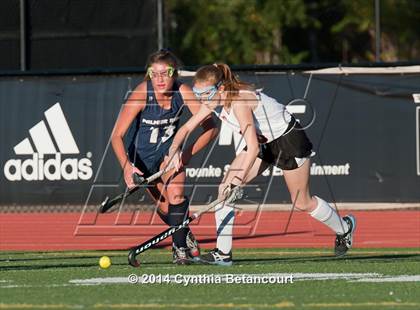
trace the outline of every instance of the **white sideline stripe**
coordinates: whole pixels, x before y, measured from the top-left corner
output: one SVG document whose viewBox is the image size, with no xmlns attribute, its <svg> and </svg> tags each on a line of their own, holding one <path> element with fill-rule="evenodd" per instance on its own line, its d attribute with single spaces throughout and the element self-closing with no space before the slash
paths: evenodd
<svg viewBox="0 0 420 310">
<path fill-rule="evenodd" d="M 420 275 L 401 275 L 387 276 L 376 273 L 263 273 L 263 274 L 233 273 L 234 276 L 243 277 L 252 277 L 254 278 L 263 277 L 284 278 L 293 276 L 293 281 L 315 281 L 338 280 L 345 280 L 349 282 L 420 282 Z M 80 285 L 90 285 L 113 284 L 129 284 L 128 277 L 107 277 L 103 278 L 99 278 L 77 279 L 69 280 L 69 283 Z M 169 283 L 179 283 L 179 275 L 169 275 Z M 212 276 L 221 278 L 221 282 L 226 282 L 227 278 L 230 274 L 212 274 Z M 199 274 L 182 274 L 183 279 L 196 277 Z M 139 274 L 137 283 L 142 283 L 142 276 Z"/>
<path fill-rule="evenodd" d="M 17 285 L 0 285 L 0 289 L 4 289 L 23 288 L 44 288 L 57 287 L 61 287 L 78 286 L 82 286 L 77 284 L 76 285 L 68 284 L 56 284 L 38 285 L 24 285 L 26 284 L 21 285 L 15 284 Z M 2 309 L 1 306 L 0 309 Z"/>
<path fill-rule="evenodd" d="M 359 279 L 351 282 L 398 282 L 420 282 L 420 275 L 398 275 L 400 276 L 395 276 L 379 278 L 371 278 Z"/>
<path fill-rule="evenodd" d="M 75 279 L 69 280 L 69 283 L 76 284 L 83 284 L 88 285 L 97 284 L 95 285 L 102 284 L 128 284 L 128 277 L 108 277 L 104 278 L 99 278 L 79 279 Z"/>
<path fill-rule="evenodd" d="M 38 123 L 30 129 L 29 130 L 30 135 L 34 143 L 36 149 L 39 154 L 55 154 L 56 150 L 45 124 L 44 121 L 41 121 Z"/>
<path fill-rule="evenodd" d="M 52 132 L 59 149 L 62 154 L 78 154 L 80 153 L 76 143 L 69 127 L 63 112 L 59 103 L 57 103 L 50 108 L 44 113 Z"/>
<path fill-rule="evenodd" d="M 388 276 L 376 273 L 294 273 L 270 273 L 254 274 L 242 273 L 236 274 L 233 275 L 240 277 L 251 277 L 256 278 L 260 277 L 285 278 L 293 275 L 293 282 L 298 281 L 316 281 L 339 280 L 344 280 L 348 282 L 355 283 L 359 282 L 364 283 L 368 282 L 372 283 L 409 282 L 420 282 L 420 275 L 398 275 Z M 11 284 L 12 280 L 7 283 L 0 284 L 0 289 L 7 288 L 40 287 L 54 287 L 77 286 L 86 286 L 108 284 L 130 284 L 127 277 L 105 277 L 101 278 L 73 279 L 66 284 L 33 285 L 27 285 Z M 169 275 L 168 283 L 174 283 L 179 284 L 179 275 Z M 227 277 L 232 274 L 212 274 L 213 277 L 220 277 L 221 282 L 226 282 Z M 183 274 L 181 279 L 190 279 L 201 274 Z M 139 273 L 137 284 L 142 284 L 142 277 Z"/>
<path fill-rule="evenodd" d="M 28 138 L 26 138 L 23 140 L 14 147 L 14 150 L 15 154 L 20 155 L 26 155 L 33 154 L 34 152 L 34 151 L 30 142 Z"/>
</svg>

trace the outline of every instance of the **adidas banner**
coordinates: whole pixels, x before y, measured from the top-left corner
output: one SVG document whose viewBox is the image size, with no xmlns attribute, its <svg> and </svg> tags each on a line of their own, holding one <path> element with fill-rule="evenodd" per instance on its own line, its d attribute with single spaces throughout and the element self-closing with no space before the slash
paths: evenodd
<svg viewBox="0 0 420 310">
<path fill-rule="evenodd" d="M 414 202 L 420 200 L 420 99 L 420 75 L 352 74 L 332 74 L 273 72 L 241 72 L 241 79 L 263 88 L 263 92 L 286 105 L 288 110 L 295 115 L 313 143 L 315 155 L 312 159 L 310 168 L 312 192 L 332 201 L 349 202 Z M 21 205 L 29 206 L 46 205 L 59 205 L 63 211 L 70 206 L 97 205 L 106 196 L 112 196 L 124 191 L 121 169 L 113 153 L 110 141 L 113 126 L 123 103 L 131 91 L 142 79 L 141 75 L 37 77 L 4 78 L 0 80 L 1 142 L 0 161 L 1 167 L 0 206 Z M 235 155 L 235 151 L 243 148 L 241 136 L 233 132 L 222 122 L 219 136 L 194 158 L 186 169 L 186 192 L 193 204 L 203 203 L 215 198 L 217 186 Z M 245 188 L 249 203 L 271 203 L 290 202 L 282 170 L 270 167 Z M 150 203 L 149 195 L 144 190 L 127 201 L 133 203 Z M 181 124 L 192 114 L 185 110 L 181 118 Z M 197 130 L 191 142 L 201 130 Z M 191 83 L 187 77 L 184 82 Z"/>
<path fill-rule="evenodd" d="M 107 156 L 103 174 L 98 173 L 98 169 L 108 144 L 112 128 L 129 85 L 127 78 L 91 77 L 65 77 L 61 78 L 30 78 L 0 81 L 0 90 L 3 95 L 1 107 L 2 144 L 8 144 L 7 148 L 3 146 L 0 154 L 2 167 L 0 203 L 4 205 L 71 204 L 83 205 L 86 201 L 95 179 L 106 177 L 107 173 L 112 176 L 108 178 L 117 185 L 121 173 L 113 156 Z M 108 191 L 103 191 L 94 199 L 99 199 L 100 195 Z"/>
</svg>

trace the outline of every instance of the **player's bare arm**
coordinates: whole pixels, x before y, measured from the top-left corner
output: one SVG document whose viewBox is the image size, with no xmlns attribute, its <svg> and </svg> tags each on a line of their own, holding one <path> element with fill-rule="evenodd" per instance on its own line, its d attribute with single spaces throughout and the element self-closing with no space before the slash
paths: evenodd
<svg viewBox="0 0 420 310">
<path fill-rule="evenodd" d="M 252 111 L 252 105 L 248 104 L 253 98 L 255 101 L 255 97 L 248 98 L 250 95 L 246 95 L 247 98 L 240 98 L 240 100 L 232 102 L 231 108 L 236 117 L 239 121 L 240 129 L 243 136 L 245 140 L 247 147 L 246 155 L 244 159 L 242 164 L 243 170 L 239 171 L 235 171 L 235 177 L 231 180 L 232 184 L 239 185 L 245 180 L 250 168 L 251 168 L 254 163 L 259 151 L 259 145 L 256 132 Z"/>
<path fill-rule="evenodd" d="M 187 165 L 192 156 L 193 156 L 203 149 L 212 139 L 216 137 L 218 133 L 218 129 L 216 124 L 209 114 L 200 124 L 203 131 L 196 141 L 183 149 L 182 156 L 182 163 Z M 191 87 L 187 85 L 183 84 L 180 89 L 182 95 L 186 104 L 192 115 L 197 114 L 200 110 L 201 105 L 196 98 L 192 91 Z"/>
<path fill-rule="evenodd" d="M 167 165 L 172 164 L 178 169 L 179 169 L 181 162 L 181 156 L 180 152 L 183 143 L 190 133 L 199 126 L 211 115 L 212 111 L 204 105 L 200 105 L 199 111 L 195 114 L 178 130 L 174 138 L 171 146 L 169 150 L 167 161 Z"/>
<path fill-rule="evenodd" d="M 143 174 L 140 170 L 130 165 L 126 152 L 123 140 L 125 134 L 138 113 L 140 113 L 144 108 L 146 99 L 147 87 L 145 82 L 141 82 L 137 87 L 124 104 L 114 127 L 111 139 L 112 146 L 119 162 L 124 171 L 124 178 L 128 187 L 133 187 L 134 185 L 132 178 L 133 173 Z"/>
</svg>

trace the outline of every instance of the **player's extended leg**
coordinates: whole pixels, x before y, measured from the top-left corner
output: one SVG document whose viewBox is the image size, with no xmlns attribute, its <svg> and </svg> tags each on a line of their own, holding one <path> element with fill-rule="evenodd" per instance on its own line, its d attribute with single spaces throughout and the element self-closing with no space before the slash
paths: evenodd
<svg viewBox="0 0 420 310">
<path fill-rule="evenodd" d="M 168 173 L 162 177 L 162 182 L 155 183 L 153 187 L 148 188 L 149 193 L 156 203 L 157 208 L 156 211 L 161 220 L 169 226 L 175 226 L 182 221 L 186 213 L 188 213 L 188 207 L 189 201 L 184 195 L 184 190 L 185 172 L 182 171 L 176 174 Z M 199 256 L 199 247 L 197 242 L 191 232 L 189 228 L 178 230 L 172 237 L 173 243 L 174 263 L 183 264 L 187 263 L 191 257 L 188 256 Z"/>
<path fill-rule="evenodd" d="M 204 255 L 200 256 L 200 261 L 204 263 L 217 265 L 228 266 L 232 265 L 232 242 L 233 236 L 232 236 L 235 212 L 234 211 L 234 206 L 225 203 L 221 203 L 215 207 L 215 215 L 217 234 L 217 244 L 215 249 Z M 223 188 L 225 184 L 230 184 L 231 180 L 239 173 L 243 166 L 242 164 L 245 156 L 245 152 L 241 152 L 232 163 L 228 172 L 225 177 L 221 186 Z M 244 183 L 250 182 L 254 178 L 265 170 L 268 165 L 258 157 L 249 172 Z"/>
<path fill-rule="evenodd" d="M 298 209 L 308 212 L 312 217 L 330 227 L 337 235 L 335 247 L 335 252 L 337 256 L 343 256 L 352 245 L 352 234 L 355 228 L 355 219 L 351 215 L 341 218 L 334 208 L 332 207 L 325 201 L 319 197 L 310 195 L 309 182 L 310 161 L 308 158 L 301 167 L 292 170 L 285 170 L 283 171 L 286 183 L 290 193 L 293 205 Z"/>
<path fill-rule="evenodd" d="M 168 221 L 171 226 L 176 226 L 183 222 L 188 217 L 189 209 L 189 199 L 184 196 L 184 185 L 186 176 L 184 170 L 176 172 L 172 171 L 162 177 L 165 184 L 164 191 L 168 201 Z M 174 262 L 178 264 L 188 264 L 191 258 L 198 256 L 200 254 L 200 250 L 198 244 L 189 227 L 185 227 L 175 232 L 173 236 L 173 242 Z"/>
</svg>

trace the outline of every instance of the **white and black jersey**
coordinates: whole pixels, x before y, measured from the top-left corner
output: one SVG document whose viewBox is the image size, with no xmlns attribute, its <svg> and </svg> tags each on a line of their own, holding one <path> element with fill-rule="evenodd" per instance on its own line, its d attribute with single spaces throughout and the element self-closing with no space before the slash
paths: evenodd
<svg viewBox="0 0 420 310">
<path fill-rule="evenodd" d="M 301 166 L 307 158 L 313 156 L 312 148 L 312 144 L 306 135 L 304 130 L 292 115 L 286 110 L 285 106 L 274 99 L 260 92 L 254 92 L 257 100 L 257 105 L 253 110 L 253 117 L 259 143 L 260 143 L 260 150 L 258 157 L 269 164 L 275 165 L 284 170 L 292 170 Z M 215 108 L 214 112 L 222 121 L 226 123 L 235 131 L 241 133 L 239 121 L 237 119 L 232 110 L 228 113 L 222 106 Z"/>
<path fill-rule="evenodd" d="M 284 134 L 292 118 L 290 114 L 286 109 L 284 105 L 280 103 L 276 100 L 258 91 L 254 92 L 257 101 L 257 105 L 253 110 L 254 121 L 259 143 L 267 143 L 272 141 Z M 233 130 L 240 133 L 240 126 L 238 121 L 232 110 L 228 113 L 221 105 L 214 110 L 215 114 Z"/>
</svg>

